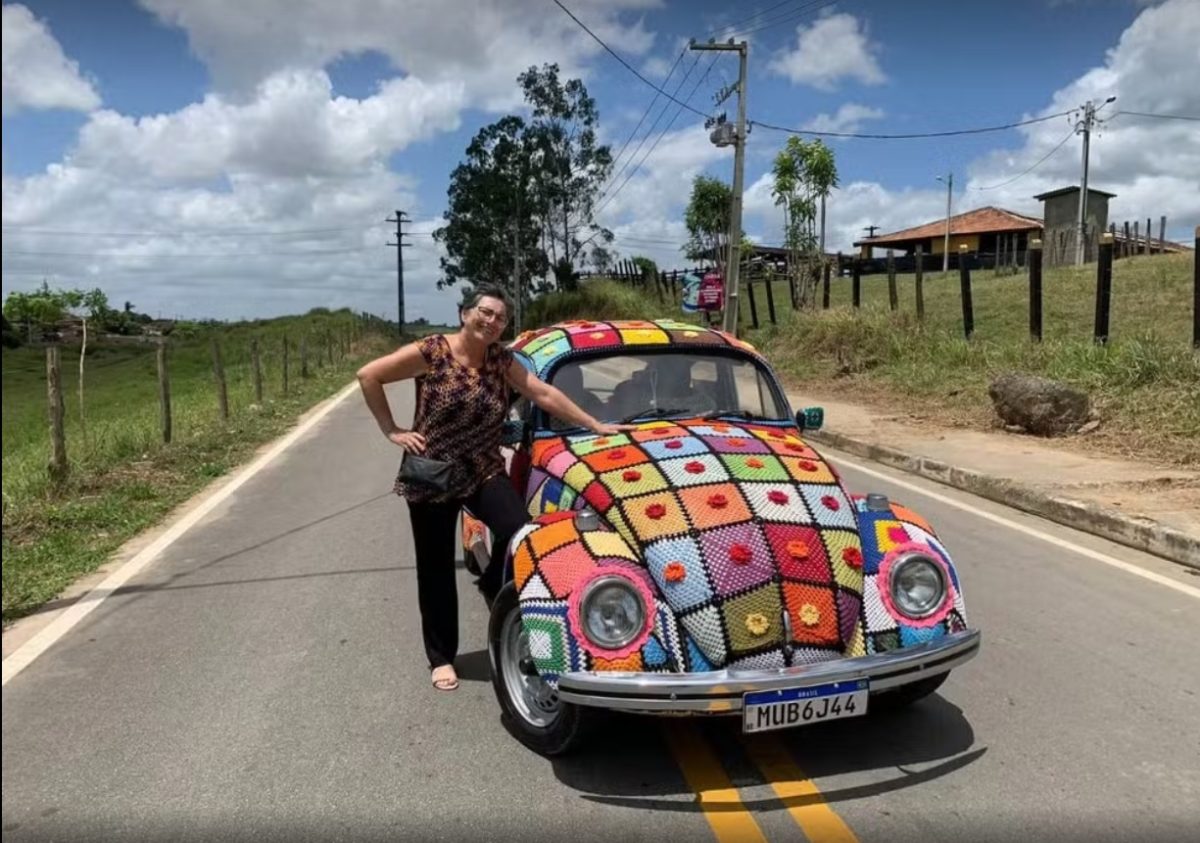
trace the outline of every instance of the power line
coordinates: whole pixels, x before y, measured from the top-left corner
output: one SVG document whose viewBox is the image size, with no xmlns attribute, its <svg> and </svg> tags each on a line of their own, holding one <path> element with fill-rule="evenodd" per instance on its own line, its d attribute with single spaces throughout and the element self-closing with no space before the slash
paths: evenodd
<svg viewBox="0 0 1200 843">
<path fill-rule="evenodd" d="M 614 167 L 620 159 L 653 108 L 658 99 L 659 94 L 656 91 L 655 95 L 647 106 L 637 124 L 626 139 L 617 154 L 613 159 Z M 675 70 L 679 65 L 687 51 L 685 47 L 680 52 L 663 81 L 664 86 L 668 83 Z M 614 182 L 619 175 L 612 178 Z"/>
<path fill-rule="evenodd" d="M 3 257 L 18 256 L 49 257 L 119 258 L 142 259 L 216 258 L 277 257 L 300 257 L 312 255 L 325 255 L 358 253 L 376 250 L 377 246 L 348 248 L 292 251 L 250 252 L 188 253 L 160 253 L 154 254 L 122 252 L 72 252 L 29 250 L 6 250 L 0 253 Z"/>
<path fill-rule="evenodd" d="M 353 231 L 361 232 L 365 228 L 379 227 L 378 224 L 364 226 L 272 231 L 245 229 L 204 230 L 186 231 L 158 231 L 104 232 L 77 230 L 49 229 L 19 225 L 3 225 L 2 230 L 24 234 L 84 237 L 163 237 L 168 238 L 191 237 L 293 236 L 298 236 Z"/>
<path fill-rule="evenodd" d="M 1200 116 L 1150 113 L 1122 110 L 1114 113 L 1113 116 L 1126 115 L 1160 119 L 1171 119 L 1198 122 L 1200 122 Z"/>
<path fill-rule="evenodd" d="M 798 21 L 820 11 L 824 8 L 835 4 L 838 0 L 823 0 L 825 2 L 811 3 L 804 7 L 796 10 L 792 10 L 774 19 L 762 22 L 753 28 L 732 33 L 729 37 L 740 38 L 769 29 L 773 29 L 788 23 Z"/>
<path fill-rule="evenodd" d="M 698 110 L 668 94 L 664 90 L 647 79 L 609 46 L 581 21 L 559 0 L 553 1 L 579 26 L 611 55 L 642 82 L 700 117 L 708 117 L 705 113 Z"/>
<path fill-rule="evenodd" d="M 1006 181 L 993 185 L 981 187 L 973 188 L 975 190 L 982 191 L 991 190 L 1006 186 L 1022 178 L 1027 175 L 1047 160 L 1053 155 L 1068 141 L 1076 134 L 1073 128 L 1058 144 L 1034 164 L 1030 167 L 1018 175 Z"/>
<path fill-rule="evenodd" d="M 746 17 L 740 19 L 728 24 L 711 29 L 708 33 L 710 35 L 716 35 L 717 33 L 736 32 L 735 27 L 740 26 L 748 22 L 760 19 L 768 13 L 783 6 L 796 2 L 796 0 L 783 0 L 783 1 Z"/>
<path fill-rule="evenodd" d="M 835 132 L 788 128 L 755 120 L 749 121 L 752 125 L 767 129 L 793 134 L 802 134 L 818 136 L 866 139 L 885 139 L 889 140 L 929 138 L 977 134 L 1000 131 L 1043 122 L 1070 114 L 1074 110 L 1069 110 L 1037 118 L 1000 125 L 965 129 L 934 132 L 895 134 Z"/>
</svg>

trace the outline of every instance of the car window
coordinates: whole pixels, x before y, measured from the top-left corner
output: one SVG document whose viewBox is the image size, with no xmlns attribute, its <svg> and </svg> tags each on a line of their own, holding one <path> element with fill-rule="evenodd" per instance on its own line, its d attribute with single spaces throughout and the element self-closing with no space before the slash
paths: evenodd
<svg viewBox="0 0 1200 843">
<path fill-rule="evenodd" d="M 678 410 L 686 413 L 743 412 L 774 419 L 786 418 L 786 407 L 777 400 L 770 378 L 751 359 L 731 356 L 698 354 L 692 351 L 613 355 L 604 357 L 568 361 L 554 373 L 550 381 L 587 412 L 599 419 L 614 422 L 654 408 Z M 552 419 L 551 428 L 562 429 L 569 425 Z"/>
</svg>

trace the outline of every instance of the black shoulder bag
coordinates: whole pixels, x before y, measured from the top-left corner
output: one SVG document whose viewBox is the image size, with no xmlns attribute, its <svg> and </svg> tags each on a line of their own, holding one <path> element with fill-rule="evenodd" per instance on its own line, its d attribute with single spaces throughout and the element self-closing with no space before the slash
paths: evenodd
<svg viewBox="0 0 1200 843">
<path fill-rule="evenodd" d="M 434 459 L 406 451 L 402 459 L 399 476 L 404 483 L 427 488 L 435 491 L 444 493 L 449 491 L 450 486 L 452 463 Z M 422 391 L 420 381 L 416 381 L 417 397 L 417 418 L 421 417 Z"/>
</svg>

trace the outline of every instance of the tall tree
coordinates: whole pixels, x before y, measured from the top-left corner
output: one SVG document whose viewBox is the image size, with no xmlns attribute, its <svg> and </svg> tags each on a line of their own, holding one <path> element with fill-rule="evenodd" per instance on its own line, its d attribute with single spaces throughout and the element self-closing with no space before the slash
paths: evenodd
<svg viewBox="0 0 1200 843">
<path fill-rule="evenodd" d="M 560 81 L 558 64 L 544 64 L 540 69 L 532 66 L 517 77 L 526 101 L 532 106 L 532 118 L 528 131 L 528 139 L 533 152 L 530 189 L 535 192 L 550 263 L 559 288 L 572 288 L 575 280 L 574 264 L 585 246 L 597 238 L 611 243 L 612 234 L 593 221 L 595 203 L 601 187 L 611 173 L 613 163 L 610 147 L 597 144 L 596 130 L 598 115 L 595 102 L 580 79 Z"/>
<path fill-rule="evenodd" d="M 686 256 L 692 260 L 714 259 L 720 273 L 724 277 L 728 254 L 732 192 L 730 185 L 716 178 L 698 174 L 693 181 L 692 192 L 683 218 L 689 233 L 689 238 L 684 248 Z"/>
<path fill-rule="evenodd" d="M 808 142 L 792 135 L 774 161 L 772 194 L 776 203 L 784 208 L 784 245 L 788 249 L 789 283 L 793 302 L 802 307 L 815 303 L 815 292 L 819 266 L 825 255 L 818 255 L 819 245 L 815 227 L 818 203 L 839 182 L 833 152 L 818 139 Z"/>
<path fill-rule="evenodd" d="M 557 286 L 569 290 L 578 277 L 574 266 L 589 243 L 610 243 L 613 234 L 592 222 L 595 199 L 612 166 L 611 149 L 597 143 L 595 128 L 598 118 L 595 103 L 580 80 L 560 81 L 558 65 L 529 68 L 517 78 L 531 110 L 529 122 L 511 114 L 477 132 L 466 152 L 466 160 L 452 172 L 446 223 L 433 234 L 446 248 L 439 287 L 463 281 L 509 284 L 513 269 L 514 233 L 519 240 L 523 299 L 528 296 L 530 279 L 546 277 L 552 270 Z"/>
</svg>

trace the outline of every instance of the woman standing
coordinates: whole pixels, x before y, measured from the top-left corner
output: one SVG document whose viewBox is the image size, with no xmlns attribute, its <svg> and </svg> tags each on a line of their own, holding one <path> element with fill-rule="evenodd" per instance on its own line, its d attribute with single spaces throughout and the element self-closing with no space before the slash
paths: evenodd
<svg viewBox="0 0 1200 843">
<path fill-rule="evenodd" d="M 458 514 L 465 504 L 493 533 L 492 559 L 478 584 L 489 603 L 499 590 L 509 539 L 528 519 L 523 502 L 507 477 L 500 447 L 510 387 L 562 421 L 605 435 L 633 427 L 602 423 L 578 407 L 566 395 L 525 369 L 499 341 L 508 321 L 509 306 L 506 294 L 495 286 L 480 285 L 461 306 L 459 332 L 432 335 L 364 365 L 357 373 L 364 398 L 385 437 L 407 452 L 450 464 L 445 490 L 398 477 L 394 490 L 407 500 L 414 541 L 422 631 L 434 687 L 448 691 L 459 687 L 453 663 L 458 650 L 458 614 L 454 551 Z M 411 378 L 417 380 L 417 406 L 412 429 L 397 427 L 383 388 L 386 384 Z"/>
</svg>

